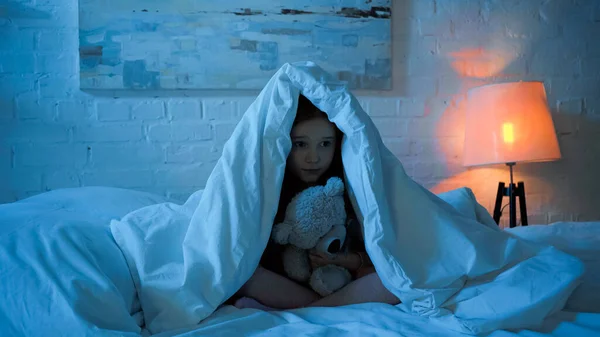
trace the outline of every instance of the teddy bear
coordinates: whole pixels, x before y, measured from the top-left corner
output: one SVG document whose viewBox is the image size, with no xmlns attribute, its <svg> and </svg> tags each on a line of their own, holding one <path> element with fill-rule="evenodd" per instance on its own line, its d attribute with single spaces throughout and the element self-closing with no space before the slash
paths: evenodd
<svg viewBox="0 0 600 337">
<path fill-rule="evenodd" d="M 327 296 L 351 282 L 351 276 L 348 270 L 336 265 L 330 264 L 311 270 L 310 262 L 308 254 L 310 250 L 321 253 L 332 254 L 340 252 L 344 244 L 346 236 L 346 214 L 344 206 L 344 183 L 339 177 L 333 177 L 327 180 L 326 185 L 309 187 L 298 194 L 291 200 L 286 209 L 284 221 L 273 226 L 271 237 L 277 243 L 285 246 L 282 255 L 284 270 L 290 278 L 303 283 L 307 282 L 313 290 L 322 296 Z"/>
</svg>

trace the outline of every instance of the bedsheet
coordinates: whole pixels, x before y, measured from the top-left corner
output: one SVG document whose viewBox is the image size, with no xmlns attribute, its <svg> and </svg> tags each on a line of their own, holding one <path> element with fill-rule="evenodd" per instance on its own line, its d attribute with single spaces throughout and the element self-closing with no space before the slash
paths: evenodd
<svg viewBox="0 0 600 337">
<path fill-rule="evenodd" d="M 152 205 L 168 202 L 165 197 L 129 190 L 101 187 L 87 187 L 53 191 L 14 203 L 0 205 L 0 336 L 143 336 L 151 334 L 143 328 L 143 321 L 135 289 L 124 258 L 109 233 L 109 220 L 121 218 L 131 211 Z M 318 308 L 294 310 L 288 312 L 270 313 L 224 306 L 198 325 L 180 330 L 169 331 L 155 336 L 280 336 L 284 335 L 303 336 L 467 336 L 431 324 L 426 318 L 413 316 L 382 304 L 366 304 L 339 308 Z M 577 223 L 573 222 L 515 228 L 507 230 L 526 239 L 550 243 L 584 261 L 587 271 L 580 286 L 575 291 L 567 303 L 567 310 L 591 312 L 561 312 L 545 320 L 543 326 L 534 330 L 496 331 L 489 336 L 495 337 L 516 336 L 600 336 L 600 292 L 594 290 L 600 289 L 600 222 Z M 451 191 L 452 198 L 446 200 L 462 212 L 469 213 L 474 201 L 461 191 Z"/>
<path fill-rule="evenodd" d="M 363 304 L 337 308 L 320 308 L 300 309 L 281 312 L 265 312 L 252 309 L 239 310 L 230 306 L 221 308 L 197 327 L 152 335 L 156 337 L 236 336 L 330 336 L 417 337 L 465 337 L 469 335 L 443 328 L 424 317 L 419 317 L 399 311 L 392 306 L 381 304 Z M 600 314 L 590 313 L 559 312 L 545 319 L 542 325 L 534 329 L 500 330 L 490 333 L 485 337 L 600 337 Z"/>
</svg>

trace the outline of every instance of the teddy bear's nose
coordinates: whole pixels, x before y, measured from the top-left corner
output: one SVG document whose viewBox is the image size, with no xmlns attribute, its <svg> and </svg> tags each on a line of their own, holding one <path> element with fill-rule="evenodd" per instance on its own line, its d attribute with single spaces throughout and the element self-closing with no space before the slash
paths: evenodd
<svg viewBox="0 0 600 337">
<path fill-rule="evenodd" d="M 340 250 L 341 246 L 341 241 L 339 240 L 335 240 L 331 242 L 327 250 L 330 254 L 336 253 Z"/>
</svg>

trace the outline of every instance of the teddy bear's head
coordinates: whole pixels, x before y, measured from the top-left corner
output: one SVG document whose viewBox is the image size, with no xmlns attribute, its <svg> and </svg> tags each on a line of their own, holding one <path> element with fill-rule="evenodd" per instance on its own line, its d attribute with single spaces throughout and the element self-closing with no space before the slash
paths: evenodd
<svg viewBox="0 0 600 337">
<path fill-rule="evenodd" d="M 325 186 L 317 186 L 311 187 L 301 192 L 292 199 L 286 210 L 284 222 L 274 225 L 272 235 L 273 240 L 280 244 L 291 244 L 302 249 L 310 249 L 316 246 L 320 239 L 324 236 L 329 233 L 332 228 L 337 225 L 344 225 L 346 220 L 346 215 L 344 205 L 344 185 L 341 179 L 337 177 L 332 177 L 327 182 Z"/>
</svg>

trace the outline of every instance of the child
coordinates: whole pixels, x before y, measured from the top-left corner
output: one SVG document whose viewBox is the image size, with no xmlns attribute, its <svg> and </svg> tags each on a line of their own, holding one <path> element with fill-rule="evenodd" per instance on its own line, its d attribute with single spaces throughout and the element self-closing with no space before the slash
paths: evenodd
<svg viewBox="0 0 600 337">
<path fill-rule="evenodd" d="M 236 295 L 239 299 L 234 303 L 237 308 L 253 308 L 267 310 L 290 309 L 311 306 L 338 306 L 369 302 L 379 302 L 396 304 L 400 301 L 384 287 L 376 273 L 370 260 L 365 252 L 361 229 L 358 221 L 353 220 L 354 214 L 346 192 L 345 196 L 348 218 L 348 246 L 350 253 L 340 253 L 331 258 L 324 255 L 309 254 L 312 268 L 331 263 L 347 268 L 354 276 L 354 280 L 349 284 L 335 293 L 323 298 L 308 288 L 285 277 L 281 260 L 282 246 L 269 242 L 261 260 L 261 264 L 252 276 Z M 327 115 L 314 106 L 306 97 L 300 95 L 297 114 L 291 130 L 292 148 L 287 160 L 278 209 L 275 219 L 275 223 L 281 222 L 285 214 L 285 209 L 293 197 L 302 190 L 315 185 L 324 185 L 330 177 L 337 176 L 344 180 L 341 152 L 342 132 L 328 120 Z"/>
</svg>

